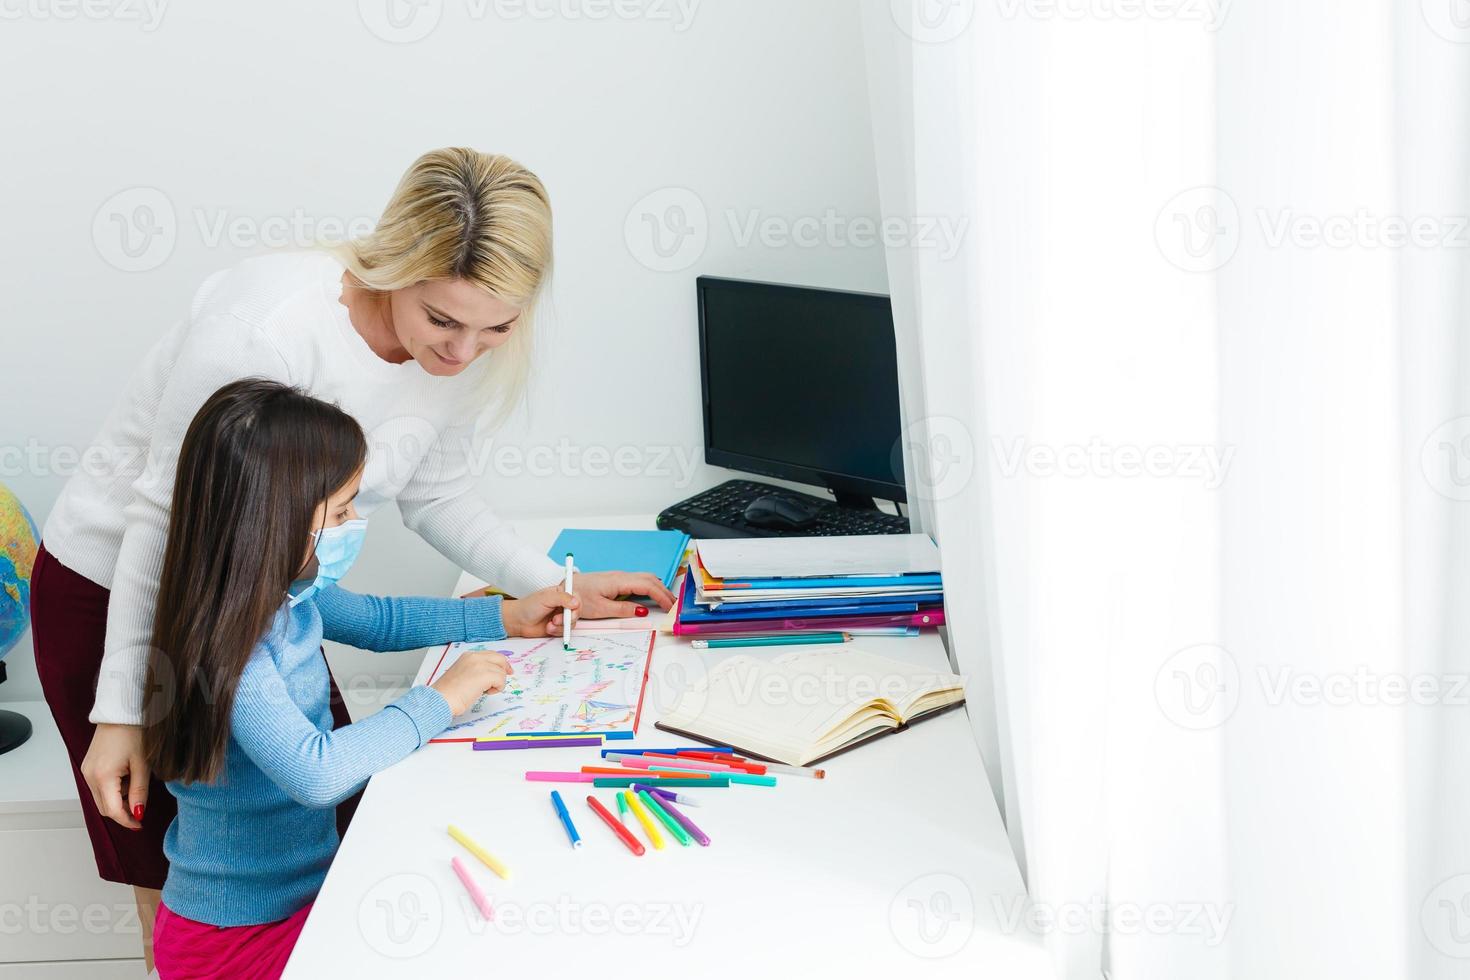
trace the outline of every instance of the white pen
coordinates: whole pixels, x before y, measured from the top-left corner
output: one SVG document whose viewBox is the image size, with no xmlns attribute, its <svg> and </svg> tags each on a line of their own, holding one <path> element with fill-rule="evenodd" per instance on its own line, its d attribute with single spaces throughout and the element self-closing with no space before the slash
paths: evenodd
<svg viewBox="0 0 1470 980">
<path fill-rule="evenodd" d="M 564 607 L 564 617 L 563 630 L 564 650 L 572 651 L 572 610 L 568 607 Z M 565 559 L 565 593 L 573 594 L 573 553 L 567 552 Z"/>
</svg>

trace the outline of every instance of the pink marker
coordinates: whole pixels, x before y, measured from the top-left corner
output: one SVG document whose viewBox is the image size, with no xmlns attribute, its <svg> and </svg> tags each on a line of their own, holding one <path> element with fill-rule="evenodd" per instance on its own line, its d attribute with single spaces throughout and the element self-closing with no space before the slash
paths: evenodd
<svg viewBox="0 0 1470 980">
<path fill-rule="evenodd" d="M 575 772 L 543 771 L 526 771 L 525 780 L 532 781 L 591 783 L 596 778 L 596 774 Z"/>
<path fill-rule="evenodd" d="M 457 856 L 451 859 L 453 869 L 486 921 L 494 921 L 493 907 L 488 897 L 473 878 L 464 864 Z"/>
<path fill-rule="evenodd" d="M 649 755 L 628 755 L 617 753 L 608 753 L 605 758 L 616 761 L 622 766 L 646 769 L 656 766 L 663 766 L 688 770 L 699 770 L 711 772 L 746 773 L 747 770 L 698 759 Z"/>
</svg>

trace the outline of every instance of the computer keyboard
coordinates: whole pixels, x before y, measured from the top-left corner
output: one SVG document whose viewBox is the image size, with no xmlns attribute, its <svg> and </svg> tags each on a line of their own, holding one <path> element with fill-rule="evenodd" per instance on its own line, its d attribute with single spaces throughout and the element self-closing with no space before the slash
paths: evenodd
<svg viewBox="0 0 1470 980">
<path fill-rule="evenodd" d="M 890 534 L 909 533 L 910 527 L 908 518 L 875 510 L 845 507 L 832 501 L 767 484 L 744 480 L 731 480 L 667 508 L 656 518 L 659 529 L 679 529 L 696 538 L 729 538 L 734 537 Z M 744 510 L 754 499 L 776 494 L 807 503 L 818 510 L 814 520 L 809 526 L 798 528 L 776 528 L 751 525 L 744 518 Z"/>
</svg>

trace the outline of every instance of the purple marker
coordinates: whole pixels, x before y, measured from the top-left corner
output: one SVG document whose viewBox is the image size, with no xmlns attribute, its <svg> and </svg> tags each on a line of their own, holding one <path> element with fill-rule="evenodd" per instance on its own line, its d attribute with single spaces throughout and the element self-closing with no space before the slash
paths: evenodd
<svg viewBox="0 0 1470 980">
<path fill-rule="evenodd" d="M 700 806 L 699 802 L 687 795 L 680 794 L 645 783 L 635 783 L 631 785 L 635 791 L 642 790 L 660 798 L 661 801 L 668 801 L 690 806 Z"/>
<path fill-rule="evenodd" d="M 671 801 L 660 799 L 658 804 L 677 822 L 702 846 L 710 846 L 710 840 L 687 816 L 674 807 Z"/>
</svg>

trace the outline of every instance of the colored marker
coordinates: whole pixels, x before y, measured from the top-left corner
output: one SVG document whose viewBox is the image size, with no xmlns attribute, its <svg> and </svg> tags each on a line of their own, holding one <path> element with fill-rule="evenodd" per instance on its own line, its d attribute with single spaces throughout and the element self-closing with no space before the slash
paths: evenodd
<svg viewBox="0 0 1470 980">
<path fill-rule="evenodd" d="M 677 821 L 689 835 L 701 845 L 706 847 L 710 845 L 710 839 L 690 819 L 674 806 L 673 802 L 656 795 L 655 797 L 664 811 Z"/>
<path fill-rule="evenodd" d="M 580 848 L 583 844 L 558 790 L 551 790 L 550 795 L 551 801 L 559 818 L 563 825 L 573 848 Z"/>
<path fill-rule="evenodd" d="M 655 798 L 644 792 L 638 792 L 638 796 L 648 810 L 662 823 L 681 846 L 689 847 L 691 840 L 690 835 L 664 811 Z"/>
<path fill-rule="evenodd" d="M 706 649 L 736 647 L 754 647 L 827 644 L 849 642 L 852 638 L 850 634 L 843 632 L 830 632 L 828 633 L 793 634 L 765 636 L 736 637 L 691 641 L 691 647 L 697 649 Z"/>
<path fill-rule="evenodd" d="M 449 835 L 500 877 L 506 880 L 510 879 L 509 869 L 501 862 L 475 842 L 454 825 L 448 825 L 448 831 Z"/>
<path fill-rule="evenodd" d="M 686 769 L 721 772 L 736 771 L 737 767 L 720 763 L 668 754 L 645 753 L 641 755 L 624 755 L 617 752 L 604 757 L 629 767 L 646 768 L 657 765 L 675 765 Z"/>
<path fill-rule="evenodd" d="M 528 781 L 590 783 L 595 779 L 593 774 L 574 772 L 550 771 L 527 771 L 524 778 Z"/>
<path fill-rule="evenodd" d="M 674 754 L 684 750 L 704 751 L 733 754 L 734 750 L 730 748 L 703 746 L 678 746 L 663 748 L 625 748 L 621 747 L 605 748 L 601 751 L 602 756 L 606 756 L 611 753 L 634 755 L 646 753 L 657 753 Z"/>
<path fill-rule="evenodd" d="M 644 847 L 629 831 L 620 819 L 615 819 L 609 811 L 592 795 L 587 795 L 587 803 L 609 827 L 620 840 L 632 851 L 635 856 L 640 856 L 645 853 Z M 626 808 L 626 803 L 619 794 L 620 811 Z"/>
<path fill-rule="evenodd" d="M 638 820 L 654 849 L 664 849 L 663 839 L 652 818 L 647 812 L 631 790 L 623 790 L 630 809 Z"/>
<path fill-rule="evenodd" d="M 601 746 L 602 742 L 601 738 L 592 738 L 551 739 L 512 739 L 504 741 L 477 741 L 474 745 L 474 751 L 532 750 L 537 749 Z"/>
<path fill-rule="evenodd" d="M 626 827 L 628 810 L 627 803 L 622 793 L 615 794 L 617 805 L 619 822 Z M 635 784 L 636 787 L 643 784 Z"/>
<path fill-rule="evenodd" d="M 570 607 L 564 607 L 563 626 L 564 651 L 569 651 L 573 649 L 571 641 L 572 637 L 572 613 Z M 569 594 L 573 594 L 573 577 L 574 571 L 573 554 L 569 551 L 565 557 L 565 586 L 564 591 Z"/>
<path fill-rule="evenodd" d="M 764 763 L 746 761 L 722 760 L 709 760 L 681 754 L 649 753 L 644 753 L 642 758 L 656 758 L 665 759 L 681 764 L 687 763 L 699 767 L 708 767 L 712 766 L 746 771 L 756 774 L 764 774 L 766 767 Z"/>
<path fill-rule="evenodd" d="M 488 921 L 493 921 L 494 915 L 492 906 L 489 899 L 471 875 L 468 869 L 458 856 L 451 858 L 451 864 L 453 869 L 482 915 Z"/>
<path fill-rule="evenodd" d="M 625 731 L 573 733 L 545 731 L 537 732 L 521 732 L 509 733 L 507 737 L 589 737 L 596 734 L 606 740 L 630 740 L 635 737 L 635 733 L 631 731 Z"/>
<path fill-rule="evenodd" d="M 673 786 L 697 788 L 722 788 L 730 786 L 730 778 L 723 776 L 700 779 L 681 778 L 681 773 L 659 773 L 652 777 L 648 773 L 626 777 L 602 776 L 594 774 L 584 774 L 591 777 L 593 786 L 597 788 L 627 788 L 636 782 L 650 783 L 661 786 Z"/>
<path fill-rule="evenodd" d="M 599 733 L 580 734 L 576 732 L 550 735 L 537 736 L 503 735 L 485 736 L 475 739 L 475 743 L 501 743 L 510 742 L 517 743 L 540 744 L 556 743 L 571 740 L 595 739 L 600 743 L 604 737 Z"/>
<path fill-rule="evenodd" d="M 766 773 L 771 774 L 804 776 L 819 779 L 824 779 L 826 774 L 824 769 L 808 767 L 794 766 L 780 764 L 768 763 L 764 765 Z"/>
<path fill-rule="evenodd" d="M 649 782 L 635 783 L 631 787 L 635 790 L 644 790 L 659 798 L 684 805 L 697 807 L 701 805 L 696 799 L 685 794 L 676 793 L 668 789 L 660 788 Z"/>
</svg>

